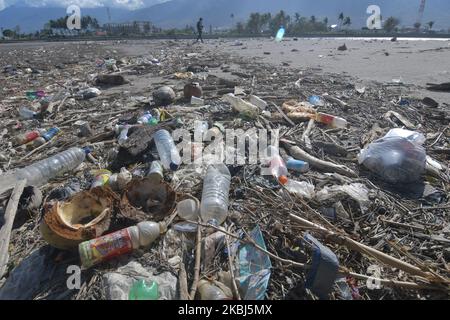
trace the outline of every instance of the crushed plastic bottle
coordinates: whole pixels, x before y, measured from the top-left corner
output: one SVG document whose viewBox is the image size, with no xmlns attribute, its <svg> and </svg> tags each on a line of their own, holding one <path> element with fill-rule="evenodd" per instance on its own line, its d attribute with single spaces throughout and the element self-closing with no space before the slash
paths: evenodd
<svg viewBox="0 0 450 320">
<path fill-rule="evenodd" d="M 146 222 L 141 222 L 134 226 L 117 231 L 79 244 L 79 251 L 82 267 L 89 268 L 103 262 L 125 254 L 142 247 L 145 248 L 151 245 L 160 235 L 166 231 L 165 224 L 145 221 Z"/>
<path fill-rule="evenodd" d="M 40 136 L 41 136 L 41 132 L 38 130 L 33 130 L 35 131 L 28 132 L 24 134 L 21 134 L 15 137 L 14 138 L 14 145 L 22 145 L 30 142 L 36 139 Z"/>
<path fill-rule="evenodd" d="M 221 225 L 226 219 L 228 214 L 229 194 L 231 179 L 231 175 L 226 165 L 222 163 L 223 164 L 214 164 L 209 166 L 203 182 L 203 187 L 200 213 L 203 221 L 217 225 Z"/>
<path fill-rule="evenodd" d="M 253 119 L 257 118 L 260 112 L 260 109 L 256 106 L 238 97 L 231 93 L 224 95 L 223 100 L 231 104 L 234 110 L 238 112 L 242 115 L 249 118 Z"/>
<path fill-rule="evenodd" d="M 410 183 L 420 181 L 426 169 L 426 152 L 422 145 L 424 139 L 423 135 L 411 131 L 403 130 L 391 131 L 384 137 L 373 142 L 366 148 L 361 151 L 358 157 L 359 163 L 377 175 L 383 180 L 391 184 L 406 183 Z"/>
<path fill-rule="evenodd" d="M 346 128 L 348 124 L 347 120 L 344 119 L 339 117 L 319 112 L 313 116 L 315 121 L 328 125 L 334 128 Z"/>
<path fill-rule="evenodd" d="M 285 185 L 288 183 L 288 170 L 284 161 L 279 154 L 279 150 L 273 146 L 269 146 L 266 151 L 267 157 L 265 161 L 268 166 L 269 166 L 269 170 L 270 174 L 278 180 L 280 184 Z"/>
<path fill-rule="evenodd" d="M 157 282 L 153 281 L 149 283 L 146 281 L 142 279 L 143 280 L 136 281 L 130 289 L 129 294 L 129 300 L 158 300 L 159 298 L 159 287 Z"/>
<path fill-rule="evenodd" d="M 178 169 L 181 163 L 181 158 L 177 149 L 174 142 L 173 138 L 167 130 L 159 130 L 154 134 L 154 138 L 157 149 L 162 163 L 165 169 L 175 171 Z"/>
<path fill-rule="evenodd" d="M 5 190 L 14 185 L 15 181 L 26 179 L 28 186 L 34 186 L 38 187 L 43 185 L 51 179 L 76 168 L 83 162 L 89 150 L 75 147 L 65 151 L 21 169 L 17 170 L 11 174 L 5 174 L 4 176 L 0 177 L 0 190 Z"/>
</svg>

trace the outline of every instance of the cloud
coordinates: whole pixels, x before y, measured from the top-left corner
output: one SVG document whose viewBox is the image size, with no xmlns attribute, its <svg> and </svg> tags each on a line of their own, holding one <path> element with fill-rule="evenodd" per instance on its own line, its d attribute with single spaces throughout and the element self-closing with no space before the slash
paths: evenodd
<svg viewBox="0 0 450 320">
<path fill-rule="evenodd" d="M 168 1 L 169 0 L 77 0 L 79 1 L 73 0 L 0 0 L 0 11 L 6 7 L 11 5 L 18 4 L 33 7 L 67 7 L 73 4 L 80 6 L 81 8 L 110 7 L 121 8 L 133 10 L 145 7 L 148 7 L 155 4 Z"/>
</svg>

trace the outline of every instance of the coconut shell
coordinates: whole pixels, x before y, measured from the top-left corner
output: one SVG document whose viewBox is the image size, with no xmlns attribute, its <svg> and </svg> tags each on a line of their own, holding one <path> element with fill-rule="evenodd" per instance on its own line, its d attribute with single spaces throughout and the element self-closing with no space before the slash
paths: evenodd
<svg viewBox="0 0 450 320">
<path fill-rule="evenodd" d="M 45 240 L 51 245 L 57 248 L 66 250 L 75 249 L 81 242 L 95 238 L 100 236 L 108 230 L 110 225 L 114 196 L 111 190 L 106 187 L 100 187 L 78 193 L 68 201 L 62 202 L 57 202 L 50 206 L 48 206 L 41 224 L 41 233 Z"/>
<path fill-rule="evenodd" d="M 148 177 L 141 179 L 133 179 L 127 186 L 122 198 L 122 206 L 121 213 L 123 217 L 136 223 L 149 220 L 158 222 L 162 220 L 166 217 L 172 214 L 175 208 L 176 204 L 177 195 L 170 185 L 152 177 Z"/>
</svg>

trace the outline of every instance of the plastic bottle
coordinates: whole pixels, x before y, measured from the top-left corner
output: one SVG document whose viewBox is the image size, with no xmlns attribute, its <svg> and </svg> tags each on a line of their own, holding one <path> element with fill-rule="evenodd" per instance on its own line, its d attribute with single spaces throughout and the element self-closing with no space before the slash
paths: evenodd
<svg viewBox="0 0 450 320">
<path fill-rule="evenodd" d="M 153 161 L 151 164 L 147 177 L 151 177 L 157 181 L 162 181 L 164 178 L 163 168 L 162 164 L 158 161 Z"/>
<path fill-rule="evenodd" d="M 16 145 L 20 145 L 25 144 L 34 140 L 38 138 L 41 134 L 38 129 L 33 131 L 22 134 L 19 135 L 14 138 L 14 144 Z"/>
<path fill-rule="evenodd" d="M 266 109 L 268 105 L 266 101 L 263 100 L 257 96 L 253 95 L 250 95 L 249 100 L 249 102 L 256 106 L 262 110 L 264 110 Z"/>
<path fill-rule="evenodd" d="M 173 138 L 167 130 L 159 130 L 154 134 L 154 138 L 155 142 L 161 162 L 165 169 L 174 171 L 177 170 L 181 163 L 181 158 L 177 149 L 174 142 Z"/>
<path fill-rule="evenodd" d="M 202 300 L 231 300 L 232 297 L 231 297 L 224 293 L 224 291 L 217 286 L 210 282 L 206 280 L 200 280 L 198 284 L 198 288 L 201 299 Z"/>
<path fill-rule="evenodd" d="M 25 107 L 20 107 L 19 110 L 19 114 L 22 118 L 27 120 L 34 119 L 36 118 L 37 114 L 36 112 L 29 109 Z"/>
<path fill-rule="evenodd" d="M 24 148 L 26 150 L 32 150 L 46 143 L 46 140 L 44 138 L 40 137 L 39 137 L 21 147 Z"/>
<path fill-rule="evenodd" d="M 224 95 L 223 100 L 231 104 L 232 106 L 236 111 L 249 118 L 255 118 L 259 115 L 260 109 L 256 106 L 238 97 L 231 93 Z"/>
<path fill-rule="evenodd" d="M 304 173 L 308 172 L 310 168 L 309 163 L 299 160 L 297 160 L 291 157 L 289 157 L 286 163 L 288 170 L 296 171 L 297 172 Z"/>
<path fill-rule="evenodd" d="M 122 130 L 119 135 L 118 140 L 119 145 L 123 145 L 128 139 L 128 134 L 130 127 L 129 125 L 125 125 L 125 126 Z"/>
<path fill-rule="evenodd" d="M 314 119 L 319 122 L 330 126 L 334 128 L 346 128 L 348 124 L 348 123 L 345 119 L 335 116 L 318 112 L 320 113 L 315 114 Z"/>
<path fill-rule="evenodd" d="M 284 161 L 280 155 L 279 156 L 279 151 L 276 147 L 272 146 L 269 146 L 266 151 L 267 156 L 266 163 L 268 164 L 271 175 L 275 177 L 279 182 L 280 184 L 285 185 L 288 183 L 288 170 Z"/>
<path fill-rule="evenodd" d="M 149 123 L 153 116 L 152 115 L 149 111 L 146 111 L 142 116 L 138 118 L 137 123 L 141 124 L 145 124 Z"/>
<path fill-rule="evenodd" d="M 159 298 L 159 290 L 158 283 L 154 281 L 152 281 L 149 283 L 144 280 L 138 280 L 140 281 L 136 281 L 130 289 L 129 294 L 129 300 L 158 300 Z"/>
<path fill-rule="evenodd" d="M 66 172 L 73 170 L 83 162 L 89 150 L 74 147 L 65 151 L 43 160 L 37 162 L 24 168 L 20 169 L 13 173 L 15 180 L 23 179 L 27 179 L 27 185 L 40 186 L 44 184 L 51 179 Z M 0 179 L 1 183 L 3 184 L 1 177 Z"/>
<path fill-rule="evenodd" d="M 50 129 L 45 133 L 41 136 L 47 141 L 49 141 L 60 132 L 60 129 L 55 127 Z"/>
<path fill-rule="evenodd" d="M 100 263 L 128 253 L 141 247 L 146 248 L 158 238 L 161 233 L 165 232 L 165 225 L 162 223 L 149 222 L 141 222 L 134 226 L 111 233 L 98 238 L 83 242 L 79 244 L 79 251 L 82 267 L 89 268 Z"/>
<path fill-rule="evenodd" d="M 177 205 L 177 209 L 178 215 L 181 219 L 186 220 L 193 221 L 197 221 L 199 216 L 200 208 L 200 204 L 198 200 L 199 199 L 185 199 L 187 200 L 180 201 Z"/>
<path fill-rule="evenodd" d="M 97 170 L 94 172 L 93 173 L 95 176 L 93 183 L 92 182 L 91 188 L 93 188 L 103 186 L 107 184 L 109 180 L 109 179 L 112 174 L 109 170 L 106 170 L 102 169 L 104 170 Z"/>
<path fill-rule="evenodd" d="M 229 197 L 229 192 L 231 180 L 230 172 L 225 164 L 213 164 L 208 167 L 206 175 L 204 179 L 201 203 L 201 217 L 204 222 L 220 225 L 225 221 L 228 213 Z"/>
</svg>

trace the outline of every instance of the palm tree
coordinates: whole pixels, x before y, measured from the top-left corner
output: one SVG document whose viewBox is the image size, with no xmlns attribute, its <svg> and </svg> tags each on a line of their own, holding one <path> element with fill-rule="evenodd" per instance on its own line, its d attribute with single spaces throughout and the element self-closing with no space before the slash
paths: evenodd
<svg viewBox="0 0 450 320">
<path fill-rule="evenodd" d="M 344 14 L 342 11 L 339 15 L 338 19 L 340 22 L 340 26 L 341 28 L 344 20 Z"/>
<path fill-rule="evenodd" d="M 418 32 L 420 30 L 421 24 L 420 22 L 416 22 L 414 25 L 414 27 Z"/>
<path fill-rule="evenodd" d="M 300 22 L 301 15 L 297 12 L 294 16 L 295 16 L 295 22 L 298 23 Z"/>
<path fill-rule="evenodd" d="M 430 31 L 433 27 L 433 25 L 436 23 L 433 21 L 428 22 L 427 24 L 429 28 Z"/>
<path fill-rule="evenodd" d="M 313 14 L 310 19 L 311 23 L 314 24 L 316 23 L 316 18 Z"/>
<path fill-rule="evenodd" d="M 350 17 L 346 17 L 344 20 L 343 25 L 346 26 L 350 26 L 351 24 L 351 19 Z"/>
<path fill-rule="evenodd" d="M 327 25 L 328 25 L 328 21 L 329 23 L 328 17 L 325 17 L 323 21 L 324 24 Z"/>
</svg>

